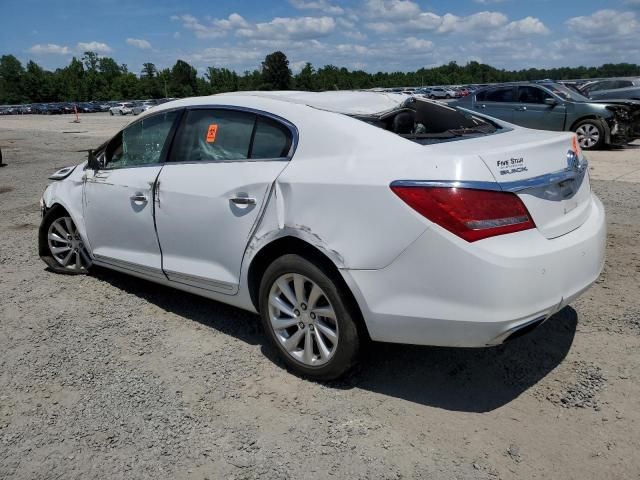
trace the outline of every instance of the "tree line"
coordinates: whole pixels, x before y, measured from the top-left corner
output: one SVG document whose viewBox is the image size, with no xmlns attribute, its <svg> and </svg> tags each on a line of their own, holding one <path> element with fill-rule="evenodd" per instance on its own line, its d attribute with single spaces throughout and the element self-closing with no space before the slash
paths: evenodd
<svg viewBox="0 0 640 480">
<path fill-rule="evenodd" d="M 433 68 L 423 68 L 410 72 L 382 72 L 372 73 L 329 65 L 319 68 L 307 63 L 296 76 L 292 74 L 286 54 L 278 51 L 267 55 L 258 69 L 239 73 L 224 67 L 209 66 L 200 76 L 195 68 L 183 60 L 179 60 L 170 68 L 159 69 L 152 63 L 144 63 L 141 72 L 130 72 L 126 64 L 119 64 L 112 58 L 88 51 L 79 58 L 74 57 L 66 67 L 49 72 L 33 61 L 28 61 L 25 67 L 14 55 L 3 55 L 0 59 L 0 104 L 32 103 L 70 101 L 113 100 L 143 98 L 185 97 L 243 90 L 284 90 L 291 89 L 317 91 L 388 87 L 488 83 L 542 79 L 562 79 L 625 76 L 640 76 L 640 65 L 627 63 L 607 64 L 597 67 L 566 67 L 543 69 L 504 70 L 473 61 L 461 66 L 454 62 Z"/>
</svg>

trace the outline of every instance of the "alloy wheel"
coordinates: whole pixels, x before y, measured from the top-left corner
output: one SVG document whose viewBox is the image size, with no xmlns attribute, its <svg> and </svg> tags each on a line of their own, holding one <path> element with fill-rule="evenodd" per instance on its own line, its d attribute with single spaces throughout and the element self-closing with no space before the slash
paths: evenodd
<svg viewBox="0 0 640 480">
<path fill-rule="evenodd" d="M 323 365 L 330 361 L 336 351 L 339 339 L 339 333 L 336 313 L 324 291 L 314 282 L 301 274 L 290 273 L 280 276 L 273 284 L 269 293 L 269 319 L 277 340 L 283 348 L 291 357 L 307 366 L 318 366 Z"/>
<path fill-rule="evenodd" d="M 58 218 L 52 222 L 48 229 L 47 236 L 48 246 L 52 256 L 60 266 L 72 272 L 84 272 L 91 266 L 92 262 L 85 247 L 82 239 L 75 225 L 70 217 L 65 216 Z"/>
<path fill-rule="evenodd" d="M 583 148 L 591 148 L 599 142 L 600 138 L 600 134 L 599 130 L 596 125 L 590 123 L 586 123 L 579 126 L 576 130 L 576 132 L 580 146 Z"/>
</svg>

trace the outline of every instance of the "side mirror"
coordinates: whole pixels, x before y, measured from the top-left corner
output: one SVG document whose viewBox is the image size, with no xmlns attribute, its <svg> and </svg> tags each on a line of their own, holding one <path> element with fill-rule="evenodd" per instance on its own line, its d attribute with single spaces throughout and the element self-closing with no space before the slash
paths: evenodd
<svg viewBox="0 0 640 480">
<path fill-rule="evenodd" d="M 552 98 L 545 98 L 545 99 L 544 103 L 550 106 L 556 106 L 558 103 L 556 99 Z"/>
<path fill-rule="evenodd" d="M 91 149 L 88 152 L 88 161 L 87 163 L 88 167 L 94 170 L 98 170 L 102 168 L 101 162 L 98 159 L 94 153 Z"/>
</svg>

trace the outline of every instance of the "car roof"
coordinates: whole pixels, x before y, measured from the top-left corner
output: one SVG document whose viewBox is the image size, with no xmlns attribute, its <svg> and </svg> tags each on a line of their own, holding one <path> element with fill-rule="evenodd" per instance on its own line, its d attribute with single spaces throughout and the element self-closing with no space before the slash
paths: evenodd
<svg viewBox="0 0 640 480">
<path fill-rule="evenodd" d="M 317 92 L 293 91 L 248 91 L 246 92 L 232 92 L 202 97 L 192 97 L 163 104 L 163 109 L 181 106 L 192 106 L 196 105 L 219 104 L 245 106 L 255 100 L 256 106 L 261 105 L 265 107 L 269 104 L 279 110 L 286 109 L 287 105 L 306 106 L 326 111 L 351 115 L 372 115 L 392 110 L 399 107 L 406 100 L 406 96 L 399 94 L 383 92 L 363 91 L 339 91 Z"/>
</svg>

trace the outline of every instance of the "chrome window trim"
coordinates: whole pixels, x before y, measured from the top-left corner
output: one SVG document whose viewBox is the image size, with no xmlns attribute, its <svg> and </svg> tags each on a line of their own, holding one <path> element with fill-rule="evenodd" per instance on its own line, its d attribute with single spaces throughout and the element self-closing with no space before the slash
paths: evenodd
<svg viewBox="0 0 640 480">
<path fill-rule="evenodd" d="M 515 193 L 528 190 L 546 187 L 550 185 L 561 183 L 566 181 L 582 179 L 587 171 L 587 161 L 583 160 L 580 169 L 567 169 L 522 180 L 507 182 L 473 181 L 437 180 L 396 180 L 391 183 L 390 187 L 431 187 L 454 188 L 463 188 L 484 190 L 501 191 Z"/>
</svg>

